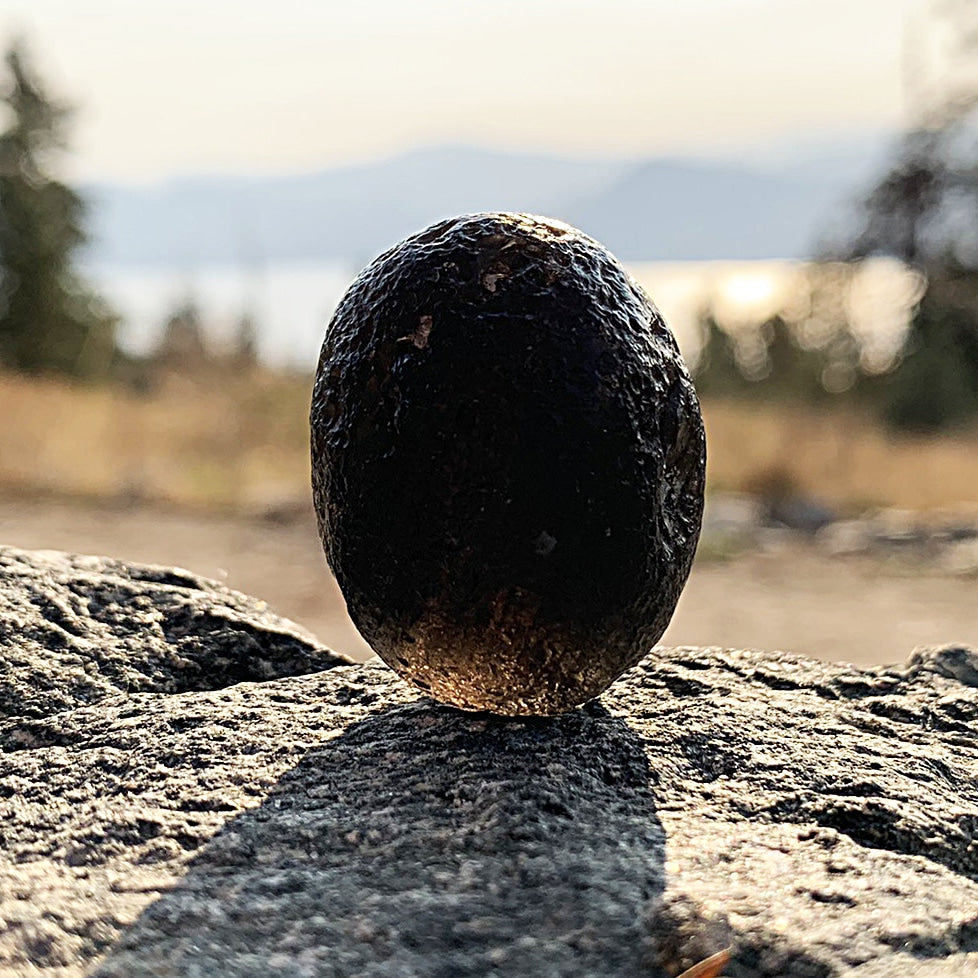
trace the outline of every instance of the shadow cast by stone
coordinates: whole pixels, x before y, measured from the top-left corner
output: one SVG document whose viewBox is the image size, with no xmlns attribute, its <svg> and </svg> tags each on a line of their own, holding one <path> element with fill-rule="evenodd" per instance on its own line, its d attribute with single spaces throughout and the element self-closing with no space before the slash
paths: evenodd
<svg viewBox="0 0 978 978">
<path fill-rule="evenodd" d="M 648 915 L 664 891 L 664 835 L 653 804 L 650 773 L 641 742 L 627 725 L 598 705 L 555 719 L 509 719 L 462 713 L 422 700 L 380 710 L 305 755 L 260 806 L 234 819 L 203 847 L 178 885 L 146 909 L 94 974 L 99 976 L 182 975 L 461 975 L 508 974 L 655 975 L 658 971 L 648 939 Z"/>
</svg>

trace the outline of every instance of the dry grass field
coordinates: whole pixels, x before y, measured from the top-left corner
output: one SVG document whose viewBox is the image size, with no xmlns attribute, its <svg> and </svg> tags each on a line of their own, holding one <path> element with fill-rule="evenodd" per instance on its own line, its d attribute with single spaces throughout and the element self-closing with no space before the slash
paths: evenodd
<svg viewBox="0 0 978 978">
<path fill-rule="evenodd" d="M 276 611 L 303 624 L 334 648 L 361 657 L 369 652 L 347 618 L 341 596 L 324 563 L 312 517 L 308 485 L 307 415 L 310 379 L 257 372 L 192 378 L 168 376 L 147 394 L 0 375 L 0 543 L 104 554 L 144 562 L 179 565 L 266 599 Z M 950 574 L 924 559 L 894 561 L 868 555 L 832 556 L 800 537 L 732 555 L 704 546 L 664 643 L 791 649 L 829 659 L 868 662 L 899 662 L 915 645 L 957 641 L 978 645 L 978 579 Z M 780 492 L 787 487 L 824 501 L 843 514 L 877 506 L 978 512 L 978 436 L 921 440 L 893 440 L 855 417 L 783 411 L 736 402 L 706 404 L 710 491 Z"/>
<path fill-rule="evenodd" d="M 161 375 L 150 390 L 141 393 L 122 387 L 88 387 L 45 378 L 36 380 L 0 373 L 0 495 L 45 495 L 143 501 L 201 509 L 248 510 L 304 500 L 308 494 L 308 435 L 310 379 L 261 371 L 214 370 L 197 376 Z"/>
<path fill-rule="evenodd" d="M 304 503 L 308 495 L 308 408 L 312 378 L 261 371 L 213 371 L 197 376 L 165 375 L 145 394 L 122 388 L 88 388 L 50 379 L 33 380 L 0 373 L 0 495 L 52 495 L 153 502 L 202 509 L 252 512 Z M 844 512 L 873 507 L 921 509 L 978 507 L 978 433 L 935 439 L 892 438 L 861 417 L 842 411 L 819 412 L 734 401 L 714 401 L 703 404 L 709 443 L 709 489 L 754 492 L 786 486 L 823 500 Z"/>
<path fill-rule="evenodd" d="M 768 488 L 785 485 L 826 502 L 848 515 L 872 508 L 975 510 L 978 506 L 978 431 L 938 437 L 899 437 L 888 434 L 866 418 L 843 410 L 821 412 L 738 401 L 722 401 L 703 404 L 708 437 L 708 479 L 711 490 L 763 492 Z"/>
</svg>

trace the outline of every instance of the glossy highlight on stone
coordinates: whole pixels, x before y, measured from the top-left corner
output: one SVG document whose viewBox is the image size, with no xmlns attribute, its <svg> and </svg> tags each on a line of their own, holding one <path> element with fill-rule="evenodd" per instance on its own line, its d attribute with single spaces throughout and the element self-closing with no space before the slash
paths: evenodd
<svg viewBox="0 0 978 978">
<path fill-rule="evenodd" d="M 395 245 L 363 269 L 339 304 L 326 332 L 311 403 L 312 488 L 323 546 L 357 628 L 379 656 L 402 676 L 441 701 L 466 709 L 518 715 L 563 713 L 596 696 L 645 655 L 665 630 L 688 575 L 699 534 L 704 496 L 705 440 L 697 397 L 673 336 L 650 299 L 606 248 L 571 226 L 531 215 L 499 213 L 462 216 L 437 223 Z"/>
</svg>

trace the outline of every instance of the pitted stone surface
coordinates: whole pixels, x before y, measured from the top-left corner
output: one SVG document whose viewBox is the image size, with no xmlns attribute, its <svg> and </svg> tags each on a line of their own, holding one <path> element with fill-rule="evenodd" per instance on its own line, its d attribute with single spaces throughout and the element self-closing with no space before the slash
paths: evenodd
<svg viewBox="0 0 978 978">
<path fill-rule="evenodd" d="M 978 965 L 978 689 L 954 677 L 974 651 L 955 647 L 918 654 L 907 668 L 861 670 L 783 654 L 717 649 L 656 649 L 594 704 L 561 718 L 509 719 L 457 712 L 420 697 L 380 664 L 343 665 L 319 673 L 201 691 L 110 693 L 94 704 L 0 720 L 0 975 L 72 976 L 501 975 L 583 976 L 671 976 L 724 946 L 733 946 L 730 977 L 968 976 Z"/>
<path fill-rule="evenodd" d="M 561 222 L 525 214 L 486 213 L 447 219 L 404 239 L 365 268 L 342 298 L 326 331 L 311 406 L 312 483 L 324 548 L 360 633 L 392 668 L 443 703 L 513 715 L 560 714 L 589 700 L 637 662 L 665 631 L 691 567 L 703 512 L 706 447 L 698 400 L 676 341 L 655 305 L 611 253 L 585 234 Z"/>
</svg>

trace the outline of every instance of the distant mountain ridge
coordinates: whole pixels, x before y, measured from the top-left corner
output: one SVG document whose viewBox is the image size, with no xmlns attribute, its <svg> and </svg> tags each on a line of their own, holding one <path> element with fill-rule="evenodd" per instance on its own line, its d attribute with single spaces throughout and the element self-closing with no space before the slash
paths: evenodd
<svg viewBox="0 0 978 978">
<path fill-rule="evenodd" d="M 102 264 L 177 265 L 233 264 L 326 259 L 359 265 L 404 236 L 448 215 L 486 210 L 517 210 L 551 215 L 583 228 L 626 260 L 668 260 L 798 258 L 808 255 L 829 214 L 859 190 L 871 170 L 868 151 L 821 162 L 817 156 L 768 168 L 726 162 L 676 158 L 639 161 L 600 161 L 504 152 L 472 147 L 436 147 L 418 150 L 376 162 L 303 175 L 260 178 L 209 176 L 184 178 L 145 188 L 101 184 L 87 188 L 93 237 L 90 260 Z"/>
</svg>

